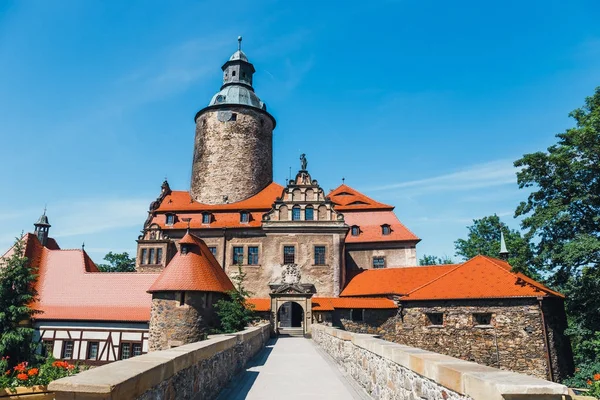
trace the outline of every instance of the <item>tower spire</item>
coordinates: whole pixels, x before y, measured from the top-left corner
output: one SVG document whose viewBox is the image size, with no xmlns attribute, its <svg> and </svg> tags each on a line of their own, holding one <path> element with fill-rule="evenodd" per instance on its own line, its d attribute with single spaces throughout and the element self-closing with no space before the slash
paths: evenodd
<svg viewBox="0 0 600 400">
<path fill-rule="evenodd" d="M 507 261 L 508 259 L 509 253 L 507 249 L 503 232 L 501 230 L 500 246 L 501 248 L 499 253 L 500 259 Z"/>
<path fill-rule="evenodd" d="M 238 36 L 238 51 L 241 51 L 242 36 Z"/>
</svg>

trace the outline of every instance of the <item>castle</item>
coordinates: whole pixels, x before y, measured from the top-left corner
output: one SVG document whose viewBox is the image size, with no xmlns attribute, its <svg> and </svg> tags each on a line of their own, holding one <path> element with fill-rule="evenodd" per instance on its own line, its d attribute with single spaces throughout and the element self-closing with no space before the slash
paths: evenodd
<svg viewBox="0 0 600 400">
<path fill-rule="evenodd" d="M 200 340 L 217 324 L 213 305 L 234 287 L 229 279 L 241 268 L 246 274 L 245 287 L 254 295 L 250 302 L 263 318 L 271 321 L 273 334 L 285 332 L 309 335 L 313 323 L 332 324 L 357 332 L 379 333 L 386 339 L 556 381 L 573 370 L 570 345 L 565 336 L 564 296 L 513 270 L 505 260 L 479 256 L 460 264 L 417 267 L 416 246 L 420 239 L 406 228 L 394 214 L 394 207 L 379 202 L 344 184 L 327 194 L 309 172 L 307 157 L 302 154 L 298 173 L 283 186 L 273 182 L 273 132 L 277 122 L 253 89 L 254 68 L 241 48 L 241 37 L 237 50 L 223 66 L 223 85 L 206 106 L 195 115 L 196 130 L 190 191 L 173 191 L 165 180 L 157 199 L 152 202 L 137 245 L 136 273 L 101 273 L 83 249 L 62 250 L 49 235 L 50 225 L 45 213 L 35 225 L 35 233 L 25 234 L 25 254 L 39 270 L 38 289 L 39 299 L 33 306 L 41 312 L 32 319 L 42 349 L 59 358 L 99 364 Z"/>
</svg>

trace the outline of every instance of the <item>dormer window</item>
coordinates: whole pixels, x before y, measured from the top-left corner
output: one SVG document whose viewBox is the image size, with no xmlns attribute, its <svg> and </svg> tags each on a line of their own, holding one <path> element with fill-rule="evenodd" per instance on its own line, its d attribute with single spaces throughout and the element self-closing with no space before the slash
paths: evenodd
<svg viewBox="0 0 600 400">
<path fill-rule="evenodd" d="M 189 245 L 185 244 L 181 244 L 181 253 L 182 255 L 186 255 L 189 251 Z"/>
<path fill-rule="evenodd" d="M 166 225 L 173 225 L 175 221 L 175 215 L 173 214 L 166 214 Z"/>
<path fill-rule="evenodd" d="M 351 227 L 351 235 L 354 236 L 359 236 L 360 232 L 360 227 L 355 225 Z"/>
<path fill-rule="evenodd" d="M 240 214 L 240 222 L 243 223 L 248 223 L 250 218 L 250 216 L 248 212 L 244 211 L 243 210 Z"/>
<path fill-rule="evenodd" d="M 202 216 L 202 224 L 210 224 L 211 222 L 211 214 L 209 213 L 203 213 Z"/>
<path fill-rule="evenodd" d="M 385 224 L 383 225 L 382 226 L 382 233 L 383 235 L 387 235 L 391 234 L 391 229 L 390 225 L 386 224 Z"/>
</svg>

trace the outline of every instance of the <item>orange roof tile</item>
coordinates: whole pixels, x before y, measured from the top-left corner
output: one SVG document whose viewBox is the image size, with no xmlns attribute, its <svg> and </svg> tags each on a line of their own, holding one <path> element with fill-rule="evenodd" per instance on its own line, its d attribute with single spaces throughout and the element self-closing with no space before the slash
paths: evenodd
<svg viewBox="0 0 600 400">
<path fill-rule="evenodd" d="M 283 190 L 282 186 L 276 183 L 272 182 L 260 192 L 250 198 L 234 203 L 212 205 L 199 203 L 192 199 L 191 194 L 187 191 L 173 191 L 164 198 L 157 210 L 158 212 L 179 211 L 215 211 L 238 210 L 246 210 L 250 211 L 255 210 L 270 210 L 272 205 L 277 198 L 280 197 Z"/>
<path fill-rule="evenodd" d="M 340 295 L 341 296 L 359 296 L 404 295 L 428 282 L 457 267 L 459 265 L 439 265 L 435 266 L 408 267 L 398 268 L 391 268 L 367 270 L 357 275 L 349 282 Z"/>
<path fill-rule="evenodd" d="M 417 287 L 401 300 L 475 299 L 488 298 L 534 297 L 553 296 L 564 297 L 563 295 L 550 289 L 520 273 L 511 272 L 511 266 L 504 261 L 480 255 L 469 260 L 455 268 L 423 285 Z"/>
<path fill-rule="evenodd" d="M 204 242 L 199 238 L 187 232 L 180 242 L 187 243 L 190 248 L 185 255 L 180 251 L 176 254 L 150 288 L 148 292 L 171 291 L 191 291 L 220 292 L 224 293 L 234 289 L 234 286 L 208 248 Z"/>
<path fill-rule="evenodd" d="M 351 229 L 346 236 L 346 243 L 360 243 L 390 241 L 420 241 L 420 239 L 401 223 L 392 210 L 387 211 L 372 211 L 350 212 L 344 212 L 344 218 L 347 225 L 352 226 L 359 226 L 360 232 L 358 236 L 353 236 Z M 382 225 L 389 224 L 391 229 L 391 234 L 384 235 L 382 231 Z"/>
<path fill-rule="evenodd" d="M 150 317 L 151 294 L 145 293 L 159 274 L 129 273 L 105 273 L 97 272 L 97 267 L 83 250 L 53 250 L 43 247 L 35 235 L 28 234 L 26 240 L 26 255 L 34 266 L 38 266 L 38 279 L 36 283 L 38 298 L 31 307 L 42 312 L 33 316 L 34 320 L 91 320 L 148 322 Z"/>
<path fill-rule="evenodd" d="M 386 298 L 336 298 L 314 297 L 312 300 L 312 311 L 332 311 L 335 309 L 350 309 L 355 308 L 378 309 L 395 309 L 397 306 L 394 301 Z M 271 304 L 271 300 L 267 298 L 251 298 L 246 301 L 255 306 L 254 311 L 262 312 L 270 311 Z"/>
<path fill-rule="evenodd" d="M 247 298 L 247 303 L 253 306 L 253 311 L 260 312 L 270 311 L 271 305 L 271 299 L 267 298 L 249 298 L 248 300 Z"/>
<path fill-rule="evenodd" d="M 337 211 L 360 210 L 394 210 L 393 206 L 378 202 L 371 198 L 344 184 L 330 192 L 327 197 L 329 197 L 334 204 Z"/>
</svg>

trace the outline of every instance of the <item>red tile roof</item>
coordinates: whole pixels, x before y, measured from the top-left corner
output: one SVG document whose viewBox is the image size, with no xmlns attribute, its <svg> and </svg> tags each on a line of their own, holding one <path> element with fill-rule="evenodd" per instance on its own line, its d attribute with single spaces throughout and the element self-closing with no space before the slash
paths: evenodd
<svg viewBox="0 0 600 400">
<path fill-rule="evenodd" d="M 195 202 L 188 191 L 173 191 L 164 198 L 157 210 L 159 212 L 166 212 L 171 211 L 175 212 L 196 211 L 231 211 L 248 210 L 246 211 L 261 210 L 268 211 L 276 199 L 281 196 L 283 189 L 282 185 L 272 182 L 260 192 L 250 198 L 234 203 L 212 205 Z"/>
<path fill-rule="evenodd" d="M 314 297 L 312 300 L 312 311 L 332 311 L 335 309 L 356 309 L 360 308 L 373 309 L 395 309 L 397 306 L 394 301 L 386 298 L 334 298 Z M 254 305 L 254 311 L 261 312 L 270 311 L 271 304 L 271 300 L 267 298 L 253 298 L 248 299 L 248 303 Z"/>
<path fill-rule="evenodd" d="M 434 266 L 422 266 L 368 270 L 359 274 L 351 280 L 342 292 L 340 296 L 371 296 L 392 295 L 401 296 L 401 301 L 420 300 L 469 299 L 498 298 L 554 296 L 565 297 L 559 293 L 552 290 L 520 273 L 512 272 L 509 264 L 504 261 L 484 256 L 477 256 L 461 264 Z"/>
<path fill-rule="evenodd" d="M 345 223 L 350 226 L 358 226 L 360 232 L 358 236 L 352 236 L 352 230 L 349 231 L 346 237 L 346 243 L 361 243 L 372 242 L 395 241 L 420 241 L 420 239 L 401 223 L 396 216 L 393 211 L 363 211 L 359 212 L 344 212 Z M 390 234 L 384 235 L 382 231 L 382 224 L 390 225 L 391 230 Z"/>
<path fill-rule="evenodd" d="M 431 281 L 452 269 L 457 267 L 457 265 L 439 265 L 437 266 L 407 267 L 397 268 L 391 268 L 367 270 L 359 274 L 349 282 L 340 295 L 341 296 L 370 296 L 393 295 L 404 295 L 417 288 Z"/>
<path fill-rule="evenodd" d="M 411 291 L 401 300 L 421 300 L 468 299 L 526 297 L 536 297 L 553 296 L 564 297 L 563 295 L 550 289 L 520 273 L 511 272 L 511 266 L 504 261 L 480 255 L 473 258 L 433 280 Z"/>
<path fill-rule="evenodd" d="M 344 184 L 342 184 L 327 195 L 335 205 L 335 209 L 338 211 L 361 210 L 394 210 L 393 206 L 378 202 L 371 198 Z"/>
<path fill-rule="evenodd" d="M 93 262 L 83 250 L 54 250 L 43 247 L 35 235 L 27 234 L 24 239 L 26 243 L 25 254 L 30 260 L 32 266 L 38 266 L 38 279 L 36 285 L 38 299 L 31 307 L 42 312 L 34 316 L 34 320 L 78 320 L 125 321 L 148 322 L 150 317 L 151 295 L 146 292 L 159 274 L 129 273 L 100 273 Z"/>
<path fill-rule="evenodd" d="M 180 251 L 176 254 L 150 288 L 148 292 L 173 291 L 191 291 L 220 292 L 224 293 L 234 289 L 234 286 L 208 248 L 204 242 L 199 238 L 187 232 L 180 242 L 186 244 L 190 247 L 186 255 Z"/>
<path fill-rule="evenodd" d="M 210 224 L 202 224 L 202 213 L 195 212 L 177 213 L 177 218 L 174 224 L 170 225 L 166 225 L 166 216 L 163 214 L 159 214 L 154 217 L 151 222 L 159 225 L 161 229 L 165 230 L 174 229 L 187 229 L 188 223 L 182 219 L 190 218 L 190 229 L 198 229 L 221 228 L 225 227 L 230 228 L 258 228 L 261 226 L 262 216 L 267 211 L 250 211 L 250 217 L 247 223 L 240 222 L 240 211 L 235 212 L 211 212 L 211 220 Z"/>
</svg>

